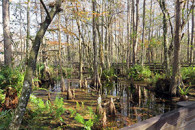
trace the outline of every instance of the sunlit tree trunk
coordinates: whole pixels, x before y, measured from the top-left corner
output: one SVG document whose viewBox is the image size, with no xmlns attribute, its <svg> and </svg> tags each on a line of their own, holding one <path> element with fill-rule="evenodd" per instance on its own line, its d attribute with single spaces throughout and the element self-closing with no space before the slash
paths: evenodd
<svg viewBox="0 0 195 130">
<path fill-rule="evenodd" d="M 169 70 L 169 63 L 168 50 L 167 35 L 167 29 L 168 31 L 167 22 L 168 17 L 166 16 L 166 12 L 167 8 L 166 10 L 165 0 L 160 0 L 159 2 L 163 15 L 163 37 L 164 51 L 164 63 L 167 77 L 170 71 Z"/>
<path fill-rule="evenodd" d="M 127 58 L 126 62 L 127 64 L 127 68 L 131 67 L 130 66 L 130 61 L 129 57 L 130 53 L 130 31 L 129 26 L 130 28 L 129 24 L 130 26 L 130 17 L 129 19 L 130 13 L 130 0 L 127 0 Z"/>
<path fill-rule="evenodd" d="M 133 51 L 132 60 L 133 66 L 135 63 L 135 43 L 136 45 L 135 41 L 136 43 L 135 36 L 135 31 L 136 31 L 135 27 L 136 29 L 135 24 L 135 7 L 134 0 L 132 0 L 132 25 L 133 31 L 131 35 L 132 39 L 133 47 Z"/>
<path fill-rule="evenodd" d="M 65 92 L 66 88 L 65 87 L 65 83 L 63 75 L 62 66 L 62 52 L 61 37 L 61 23 L 60 25 L 61 21 L 61 16 L 62 15 L 58 14 L 58 36 L 59 50 L 58 54 L 59 62 L 59 69 L 61 70 L 59 70 L 61 78 L 60 87 L 61 85 L 61 91 L 64 92 Z"/>
<path fill-rule="evenodd" d="M 142 19 L 143 25 L 142 38 L 142 47 L 141 60 L 141 64 L 143 67 L 144 61 L 144 57 L 145 51 L 144 46 L 145 48 L 144 44 L 145 46 L 144 41 L 145 43 L 145 10 L 146 0 L 143 0 L 143 21 Z"/>
<path fill-rule="evenodd" d="M 194 7 L 193 7 L 192 12 L 192 23 L 191 27 L 192 25 L 191 30 L 192 28 L 191 33 L 191 43 L 190 47 L 191 45 L 190 50 L 190 66 L 192 64 L 193 60 L 193 49 L 194 51 L 194 58 L 195 56 L 195 52 L 194 47 L 195 49 L 195 44 L 193 44 L 194 40 Z M 194 0 L 192 2 L 193 6 L 194 6 Z M 195 62 L 195 61 L 194 60 L 194 62 Z"/>
<path fill-rule="evenodd" d="M 2 16 L 3 22 L 3 27 L 4 43 L 4 64 L 7 66 L 11 67 L 12 65 L 12 47 L 11 43 L 10 30 L 10 18 L 9 13 L 10 15 L 9 6 L 9 2 L 11 1 L 7 0 L 3 0 L 2 2 L 2 6 L 3 18 Z"/>
<path fill-rule="evenodd" d="M 96 22 L 97 16 L 95 15 L 96 9 L 96 1 L 94 0 L 92 2 L 93 13 L 94 11 L 93 18 L 93 42 L 94 56 L 94 64 L 93 68 L 94 66 L 93 80 L 93 84 L 95 88 L 99 89 L 101 88 L 100 77 L 99 79 L 98 68 L 98 57 L 97 59 L 98 55 L 97 50 L 98 50 L 97 46 L 96 35 L 96 25 L 97 27 Z"/>
<path fill-rule="evenodd" d="M 30 0 L 28 0 L 27 9 L 27 32 L 26 45 L 26 59 L 28 59 L 29 46 L 30 42 Z"/>
<path fill-rule="evenodd" d="M 20 15 L 20 41 L 21 49 L 20 47 L 21 55 L 21 62 L 23 59 L 23 51 L 22 47 L 23 49 L 22 36 L 22 9 L 21 0 L 19 2 L 20 9 L 20 13 L 19 11 Z"/>
<path fill-rule="evenodd" d="M 11 130 L 18 130 L 22 121 L 22 119 L 25 113 L 28 102 L 30 95 L 32 87 L 32 83 L 33 73 L 34 73 L 36 69 L 36 65 L 37 59 L 38 54 L 41 42 L 40 42 L 43 37 L 44 36 L 47 29 L 54 17 L 60 10 L 61 2 L 61 0 L 57 0 L 59 1 L 56 1 L 56 5 L 53 7 L 52 8 L 50 12 L 48 12 L 48 13 L 45 20 L 42 24 L 39 30 L 36 35 L 35 39 L 33 42 L 32 48 L 29 54 L 29 57 L 27 65 L 26 72 L 24 79 L 23 86 L 21 94 L 18 105 L 16 109 L 11 122 L 8 129 Z"/>
<path fill-rule="evenodd" d="M 190 28 L 189 30 L 190 26 L 190 21 L 188 21 L 187 28 L 187 62 L 189 65 L 190 61 Z M 187 2 L 187 9 L 189 9 L 189 0 Z M 187 12 L 189 12 L 188 10 Z"/>
</svg>

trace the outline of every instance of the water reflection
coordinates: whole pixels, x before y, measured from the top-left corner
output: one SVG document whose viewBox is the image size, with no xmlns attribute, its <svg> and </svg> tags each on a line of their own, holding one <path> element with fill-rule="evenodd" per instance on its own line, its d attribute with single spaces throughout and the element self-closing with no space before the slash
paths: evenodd
<svg viewBox="0 0 195 130">
<path fill-rule="evenodd" d="M 120 102 L 116 102 L 114 103 L 119 104 L 120 108 L 119 110 L 118 108 L 118 114 L 121 116 L 118 118 L 114 120 L 118 121 L 123 119 L 121 117 L 126 117 L 131 120 L 137 122 L 139 122 L 145 120 L 154 116 L 159 115 L 172 110 L 176 108 L 177 107 L 176 104 L 170 101 L 158 98 L 155 97 L 155 94 L 147 90 L 145 87 L 138 84 L 135 84 L 133 85 L 127 81 L 120 81 L 117 83 L 113 83 L 113 86 L 107 88 L 106 93 L 108 95 L 116 96 L 120 98 Z M 124 126 L 127 125 L 129 125 L 127 120 L 125 124 L 124 122 Z"/>
<path fill-rule="evenodd" d="M 155 94 L 147 90 L 144 86 L 137 84 L 132 84 L 128 81 L 123 80 L 125 81 L 121 81 L 110 83 L 108 84 L 110 85 L 105 85 L 106 83 L 103 84 L 104 88 L 103 92 L 105 96 L 111 95 L 115 97 L 116 97 L 115 104 L 118 112 L 117 115 L 119 115 L 115 118 L 108 118 L 109 122 L 112 126 L 122 127 L 138 122 L 145 120 L 154 116 L 162 114 L 172 110 L 176 108 L 176 104 L 170 101 L 158 98 L 155 97 Z M 66 90 L 67 89 L 69 85 L 71 89 L 75 88 L 73 89 L 79 88 L 79 84 L 78 80 L 71 80 L 65 79 Z M 52 91 L 56 92 L 60 92 L 61 91 L 60 82 L 57 82 Z M 90 90 L 87 92 L 91 92 Z"/>
</svg>

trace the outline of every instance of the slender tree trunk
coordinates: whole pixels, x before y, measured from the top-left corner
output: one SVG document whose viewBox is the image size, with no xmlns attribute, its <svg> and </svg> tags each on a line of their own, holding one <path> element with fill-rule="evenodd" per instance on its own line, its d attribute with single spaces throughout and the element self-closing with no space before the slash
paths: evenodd
<svg viewBox="0 0 195 130">
<path fill-rule="evenodd" d="M 36 68 L 36 63 L 39 50 L 41 42 L 40 42 L 43 37 L 44 36 L 47 29 L 54 17 L 60 10 L 59 9 L 61 5 L 61 0 L 57 0 L 59 1 L 56 1 L 56 5 L 53 7 L 49 13 L 50 16 L 47 15 L 46 19 L 45 20 L 42 24 L 39 30 L 36 35 L 35 39 L 33 43 L 32 49 L 31 49 L 28 61 L 26 72 L 24 79 L 22 91 L 17 108 L 16 109 L 11 122 L 8 129 L 11 130 L 18 130 L 22 121 L 22 119 L 26 110 L 26 106 L 27 106 L 31 91 L 32 87 L 32 83 L 33 73 L 35 72 Z"/>
<path fill-rule="evenodd" d="M 28 48 L 29 50 L 30 38 L 30 0 L 28 0 L 27 11 L 27 32 L 26 45 L 26 59 L 28 59 L 28 50 L 29 52 Z"/>
<path fill-rule="evenodd" d="M 133 61 L 132 62 L 134 66 L 135 62 L 135 32 L 136 30 L 135 27 L 136 29 L 135 24 L 135 7 L 134 0 L 132 0 L 132 25 L 133 31 L 131 35 L 132 35 L 133 51 L 133 56 L 132 54 L 133 58 L 132 59 Z"/>
<path fill-rule="evenodd" d="M 21 62 L 23 59 L 23 51 L 22 47 L 23 49 L 22 44 L 23 44 L 22 41 L 22 9 L 21 0 L 19 1 L 20 11 L 20 41 L 21 49 L 20 47 L 21 51 Z"/>
<path fill-rule="evenodd" d="M 83 57 L 82 52 L 82 46 L 81 41 L 82 43 L 81 37 L 82 33 L 81 35 L 80 23 L 78 17 L 76 20 L 79 34 L 79 73 L 80 85 L 80 89 L 82 86 L 83 78 L 83 74 L 82 70 L 83 66 L 83 62 L 82 57 Z M 77 10 L 78 12 L 78 9 Z"/>
<path fill-rule="evenodd" d="M 130 0 L 127 0 L 127 60 L 126 61 L 128 70 L 130 66 L 130 61 L 129 57 L 130 53 L 129 55 L 130 51 L 130 29 L 129 28 L 130 20 L 129 15 L 130 17 Z"/>
<path fill-rule="evenodd" d="M 192 28 L 191 33 L 191 41 L 190 54 L 190 66 L 192 64 L 193 60 L 193 51 L 195 47 L 193 44 L 194 38 L 194 7 L 192 10 L 192 26 L 191 30 Z M 193 7 L 194 5 L 194 0 L 192 1 Z M 194 56 L 195 58 L 195 55 Z"/>
<path fill-rule="evenodd" d="M 187 42 L 187 62 L 189 65 L 190 61 L 190 28 L 189 30 L 190 26 L 190 21 L 188 21 L 187 28 L 188 41 Z M 187 9 L 189 9 L 189 0 L 187 2 Z M 187 11 L 188 13 L 190 12 L 188 11 Z"/>
<path fill-rule="evenodd" d="M 167 8 L 166 10 L 165 0 L 160 0 L 159 3 L 160 1 L 160 5 L 163 15 L 163 37 L 164 51 L 164 62 L 166 73 L 167 77 L 168 76 L 170 71 L 169 70 L 169 63 L 168 50 L 167 35 L 167 29 L 168 31 L 167 24 L 167 19 L 168 19 L 166 15 L 166 12 Z"/>
<path fill-rule="evenodd" d="M 62 52 L 61 37 L 61 24 L 60 26 L 61 20 L 61 16 L 62 15 L 58 14 L 58 35 L 59 49 L 58 55 L 59 61 L 59 69 L 61 70 L 59 70 L 61 78 L 61 82 L 60 83 L 61 87 L 61 91 L 64 92 L 65 92 L 66 88 L 65 89 L 65 84 L 63 75 L 62 66 Z"/>
<path fill-rule="evenodd" d="M 93 18 L 93 42 L 94 56 L 94 68 L 93 81 L 94 79 L 93 83 L 94 87 L 98 89 L 101 88 L 100 77 L 99 79 L 98 68 L 98 61 L 97 54 L 98 56 L 97 50 L 99 49 L 97 49 L 96 34 L 96 25 L 97 27 L 96 22 L 96 17 L 97 17 L 94 13 Z M 93 12 L 95 13 L 96 11 L 96 0 L 93 0 L 92 3 Z"/>
<path fill-rule="evenodd" d="M 174 44 L 174 52 L 173 67 L 172 77 L 172 81 L 170 89 L 171 95 L 176 95 L 177 87 L 180 83 L 180 78 L 179 71 L 180 65 L 179 60 L 180 44 L 180 36 L 181 20 L 181 8 L 180 6 L 181 0 L 176 0 L 175 5 L 175 9 L 176 13 L 175 18 L 175 29 Z"/>
<path fill-rule="evenodd" d="M 143 0 L 143 18 L 142 23 L 143 21 L 143 26 L 142 39 L 142 47 L 141 60 L 141 64 L 143 67 L 144 63 L 144 57 L 145 51 L 144 46 L 145 48 L 144 44 L 145 40 L 145 10 L 146 0 Z"/>
<path fill-rule="evenodd" d="M 12 47 L 11 43 L 10 30 L 10 22 L 9 13 L 10 15 L 9 11 L 10 13 L 9 8 L 9 0 L 4 0 L 2 1 L 2 5 L 3 19 L 2 17 L 3 21 L 3 26 L 4 42 L 4 64 L 7 66 L 11 67 L 12 65 Z"/>
<path fill-rule="evenodd" d="M 148 60 L 149 64 L 150 63 L 152 58 L 150 57 L 152 57 L 151 54 L 152 49 L 151 44 L 151 31 L 152 17 L 152 4 L 153 6 L 152 0 L 151 0 L 150 4 L 151 2 L 150 9 L 150 14 L 149 23 L 149 27 L 148 40 L 148 45 L 149 43 L 147 52 L 148 56 L 147 54 Z"/>
</svg>

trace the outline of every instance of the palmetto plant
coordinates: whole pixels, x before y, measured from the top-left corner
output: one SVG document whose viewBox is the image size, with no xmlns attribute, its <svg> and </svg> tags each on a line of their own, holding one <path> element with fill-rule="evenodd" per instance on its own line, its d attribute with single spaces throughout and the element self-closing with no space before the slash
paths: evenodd
<svg viewBox="0 0 195 130">
<path fill-rule="evenodd" d="M 187 95 L 189 92 L 190 85 L 188 88 L 181 88 L 181 85 L 177 86 L 179 87 L 179 91 L 181 95 Z"/>
</svg>

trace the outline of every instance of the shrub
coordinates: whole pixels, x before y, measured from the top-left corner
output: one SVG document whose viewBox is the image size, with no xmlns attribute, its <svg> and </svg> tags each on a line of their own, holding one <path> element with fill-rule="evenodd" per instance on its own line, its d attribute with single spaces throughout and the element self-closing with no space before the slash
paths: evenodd
<svg viewBox="0 0 195 130">
<path fill-rule="evenodd" d="M 2 104 L 3 103 L 5 99 L 5 95 L 3 90 L 1 88 L 0 90 L 0 104 Z"/>
<path fill-rule="evenodd" d="M 50 101 L 47 100 L 45 103 L 42 99 L 35 97 L 37 96 L 31 95 L 30 98 L 30 103 L 33 108 L 32 111 L 34 116 L 37 117 L 38 117 L 44 114 L 52 114 L 55 118 L 56 119 L 62 121 L 63 121 L 62 117 L 61 116 L 65 111 L 63 100 L 63 98 L 56 97 L 56 98 L 53 105 L 51 105 Z"/>
<path fill-rule="evenodd" d="M 146 79 L 151 77 L 152 73 L 149 69 L 148 67 L 144 67 L 140 65 L 136 65 L 132 67 L 131 67 L 129 71 L 129 77 L 134 79 L 135 80 L 140 80 L 138 81 Z"/>
<path fill-rule="evenodd" d="M 72 72 L 73 74 L 73 69 L 71 68 L 62 68 L 63 72 L 63 73 L 65 76 L 65 78 L 71 78 Z"/>
<path fill-rule="evenodd" d="M 190 80 L 188 81 L 193 83 L 191 84 L 195 84 L 195 77 L 194 79 L 195 75 L 195 67 L 184 67 L 180 69 L 182 70 L 181 71 L 182 79 L 185 80 Z"/>
<path fill-rule="evenodd" d="M 78 122 L 82 124 L 83 124 L 84 128 L 87 130 L 91 130 L 91 127 L 95 124 L 93 123 L 97 122 L 98 118 L 96 114 L 94 114 L 93 109 L 90 107 L 88 107 L 88 113 L 90 117 L 91 118 L 87 120 L 85 119 L 84 118 L 81 114 L 77 113 L 76 114 L 75 118 L 74 119 Z"/>
<path fill-rule="evenodd" d="M 104 79 L 109 82 L 115 79 L 116 77 L 117 79 L 117 76 L 114 69 L 112 68 L 108 69 L 103 70 L 102 77 Z"/>
<path fill-rule="evenodd" d="M 7 129 L 9 125 L 9 123 L 10 123 L 12 119 L 12 115 L 13 115 L 11 110 L 6 110 L 8 111 L 4 111 L 0 112 L 0 123 L 1 121 L 0 125 L 0 129 Z"/>
<path fill-rule="evenodd" d="M 12 87 L 16 89 L 18 93 L 20 91 L 23 85 L 24 75 L 25 74 L 21 72 L 18 68 L 12 69 L 7 67 L 3 67 L 2 69 L 1 67 L 0 74 L 0 89 L 5 89 L 7 87 Z"/>
<path fill-rule="evenodd" d="M 186 88 L 181 88 L 181 84 L 177 87 L 179 87 L 179 91 L 181 95 L 186 95 L 190 92 L 189 91 L 190 86 Z"/>
</svg>

